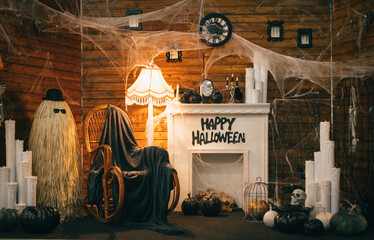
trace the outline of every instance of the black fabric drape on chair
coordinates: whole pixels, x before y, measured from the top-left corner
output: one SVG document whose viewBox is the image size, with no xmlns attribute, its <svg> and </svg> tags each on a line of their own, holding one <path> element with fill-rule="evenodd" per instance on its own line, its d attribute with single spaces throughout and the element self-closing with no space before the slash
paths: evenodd
<svg viewBox="0 0 374 240">
<path fill-rule="evenodd" d="M 122 210 L 118 217 L 118 222 L 124 226 L 138 228 L 145 228 L 168 234 L 177 234 L 183 232 L 182 229 L 167 222 L 167 215 L 168 203 L 172 186 L 172 174 L 174 170 L 169 161 L 168 153 L 165 149 L 155 146 L 139 147 L 134 136 L 132 125 L 129 118 L 125 112 L 114 106 L 108 104 L 108 112 L 100 144 L 107 144 L 112 148 L 113 156 L 113 165 L 119 167 L 122 171 L 124 177 L 125 187 L 125 196 L 124 205 Z M 102 201 L 102 191 L 101 180 L 103 172 L 103 166 L 102 159 L 97 155 L 92 164 L 88 177 L 88 193 L 89 201 L 97 203 Z"/>
</svg>

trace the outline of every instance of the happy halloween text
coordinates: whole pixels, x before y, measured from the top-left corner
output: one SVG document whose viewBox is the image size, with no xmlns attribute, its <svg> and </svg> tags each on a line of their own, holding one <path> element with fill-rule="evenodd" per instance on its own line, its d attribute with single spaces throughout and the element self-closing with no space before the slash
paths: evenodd
<svg viewBox="0 0 374 240">
<path fill-rule="evenodd" d="M 200 145 L 212 143 L 229 143 L 227 144 L 245 143 L 245 133 L 236 131 L 235 132 L 231 131 L 234 121 L 235 123 L 236 118 L 217 117 L 213 118 L 201 118 L 201 130 L 192 131 L 192 145 L 198 144 Z M 224 129 L 228 129 L 225 132 Z M 217 132 L 216 130 L 222 130 Z"/>
</svg>

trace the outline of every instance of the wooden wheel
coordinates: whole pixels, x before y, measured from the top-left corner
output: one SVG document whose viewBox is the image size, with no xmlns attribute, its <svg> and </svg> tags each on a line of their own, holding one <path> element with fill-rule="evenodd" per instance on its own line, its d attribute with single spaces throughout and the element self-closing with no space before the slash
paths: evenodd
<svg viewBox="0 0 374 240">
<path fill-rule="evenodd" d="M 101 222 L 108 222 L 112 220 L 121 210 L 123 205 L 124 197 L 124 183 L 123 176 L 121 171 L 118 167 L 114 166 L 109 168 L 103 175 L 102 181 L 103 187 L 103 199 L 102 204 L 98 205 L 92 204 L 88 204 L 86 201 L 85 208 L 87 213 L 95 218 Z M 113 185 L 116 180 L 118 183 L 118 200 L 116 203 L 114 199 Z"/>
<path fill-rule="evenodd" d="M 169 214 L 174 210 L 178 203 L 180 196 L 180 187 L 179 180 L 178 176 L 176 172 L 173 172 L 173 189 L 171 190 L 169 204 L 168 210 L 168 214 Z"/>
</svg>

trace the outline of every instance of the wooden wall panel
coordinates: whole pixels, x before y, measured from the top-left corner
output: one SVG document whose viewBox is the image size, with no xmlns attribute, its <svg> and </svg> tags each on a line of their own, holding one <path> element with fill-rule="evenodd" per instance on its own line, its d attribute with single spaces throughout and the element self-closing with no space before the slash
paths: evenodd
<svg viewBox="0 0 374 240">
<path fill-rule="evenodd" d="M 62 88 L 63 94 L 71 109 L 77 124 L 77 130 L 81 136 L 81 132 L 81 40 L 79 35 L 65 34 L 44 33 L 38 34 L 32 27 L 32 19 L 25 18 L 23 23 L 19 16 L 15 16 L 12 12 L 0 12 L 1 24 L 8 35 L 0 34 L 0 54 L 4 64 L 4 68 L 0 70 L 0 85 L 6 85 L 6 90 L 2 97 L 3 98 L 5 119 L 12 119 L 16 121 L 16 139 L 25 140 L 25 147 L 27 150 L 28 140 L 35 111 L 39 106 L 48 89 L 53 88 Z M 4 122 L 0 128 L 0 166 L 5 165 L 5 128 Z M 10 46 L 6 40 L 5 36 L 9 38 L 11 44 Z"/>
</svg>

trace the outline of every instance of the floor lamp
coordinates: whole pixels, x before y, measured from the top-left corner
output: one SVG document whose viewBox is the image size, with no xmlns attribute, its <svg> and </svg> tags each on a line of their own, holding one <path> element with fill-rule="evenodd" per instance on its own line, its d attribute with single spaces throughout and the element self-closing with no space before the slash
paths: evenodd
<svg viewBox="0 0 374 240">
<path fill-rule="evenodd" d="M 162 75 L 160 68 L 156 67 L 152 67 L 148 68 L 143 68 L 141 71 L 139 76 L 135 82 L 128 88 L 126 98 L 126 104 L 129 105 L 135 104 L 142 105 L 148 105 L 147 137 L 147 145 L 153 145 L 154 126 L 153 125 L 153 105 L 159 107 L 164 106 L 170 101 L 174 98 L 174 92 L 172 88 L 166 82 Z"/>
</svg>

